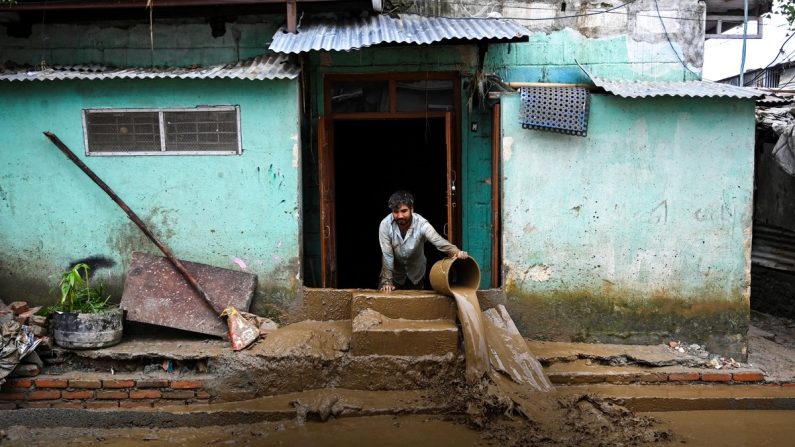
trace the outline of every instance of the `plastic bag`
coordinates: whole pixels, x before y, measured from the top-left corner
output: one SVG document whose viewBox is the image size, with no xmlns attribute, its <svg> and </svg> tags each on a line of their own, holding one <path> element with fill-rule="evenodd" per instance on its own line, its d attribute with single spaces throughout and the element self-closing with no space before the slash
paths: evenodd
<svg viewBox="0 0 795 447">
<path fill-rule="evenodd" d="M 260 337 L 259 327 L 254 323 L 250 321 L 239 311 L 235 308 L 230 306 L 225 309 L 220 316 L 226 316 L 232 348 L 233 351 L 242 350 L 249 346 Z"/>
</svg>

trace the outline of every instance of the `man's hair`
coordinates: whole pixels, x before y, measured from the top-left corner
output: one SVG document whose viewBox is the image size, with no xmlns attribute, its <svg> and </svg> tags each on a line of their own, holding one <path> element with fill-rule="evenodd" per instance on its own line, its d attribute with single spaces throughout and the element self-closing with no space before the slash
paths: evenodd
<svg viewBox="0 0 795 447">
<path fill-rule="evenodd" d="M 389 208 L 394 211 L 398 210 L 401 205 L 405 205 L 413 209 L 414 203 L 414 199 L 413 195 L 409 192 L 404 190 L 400 190 L 393 193 L 390 197 L 388 203 Z"/>
</svg>

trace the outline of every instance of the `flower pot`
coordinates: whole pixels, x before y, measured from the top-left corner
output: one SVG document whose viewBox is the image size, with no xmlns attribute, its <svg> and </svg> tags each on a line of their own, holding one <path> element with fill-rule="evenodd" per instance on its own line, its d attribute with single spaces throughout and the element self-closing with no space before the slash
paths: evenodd
<svg viewBox="0 0 795 447">
<path fill-rule="evenodd" d="M 122 335 L 123 312 L 122 308 L 117 308 L 95 313 L 85 313 L 57 312 L 53 314 L 53 334 L 55 343 L 59 346 L 70 349 L 95 349 L 114 345 L 120 342 Z"/>
</svg>

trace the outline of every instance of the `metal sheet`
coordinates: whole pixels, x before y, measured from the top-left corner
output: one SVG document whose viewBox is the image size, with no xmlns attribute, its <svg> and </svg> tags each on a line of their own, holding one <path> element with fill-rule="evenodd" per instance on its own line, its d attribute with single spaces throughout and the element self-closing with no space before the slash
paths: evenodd
<svg viewBox="0 0 795 447">
<path fill-rule="evenodd" d="M 282 28 L 275 33 L 269 50 L 281 53 L 297 53 L 321 50 L 330 51 L 348 51 L 379 44 L 392 43 L 428 44 L 450 39 L 479 41 L 484 40 L 497 40 L 503 42 L 511 42 L 526 41 L 531 31 L 508 19 L 427 17 L 410 14 L 401 14 L 398 18 L 387 15 L 374 15 L 366 17 L 338 19 L 334 18 L 312 18 L 303 20 L 296 33 L 288 33 Z"/>
<path fill-rule="evenodd" d="M 572 135 L 586 136 L 588 122 L 590 95 L 586 88 L 568 87 L 524 87 L 520 89 L 522 101 L 520 121 L 524 129 L 532 129 L 543 130 Z"/>
<path fill-rule="evenodd" d="M 133 252 L 125 281 L 121 303 L 121 307 L 127 311 L 127 320 L 157 325 L 217 336 L 225 336 L 228 332 L 225 320 L 216 314 L 194 291 L 168 260 L 167 258 L 140 252 Z M 211 300 L 222 308 L 233 306 L 242 311 L 248 311 L 257 285 L 257 275 L 180 260 L 207 293 Z"/>
<path fill-rule="evenodd" d="M 788 230 L 765 225 L 756 222 L 754 225 L 752 248 L 752 262 L 762 266 L 780 270 L 795 272 L 795 232 Z"/>
<path fill-rule="evenodd" d="M 39 69 L 0 70 L 0 81 L 36 81 L 81 80 L 136 79 L 234 79 L 249 80 L 294 79 L 299 75 L 301 68 L 288 62 L 287 55 L 263 55 L 244 61 L 232 64 L 226 64 L 201 67 L 151 67 L 117 68 L 99 65 L 78 65 L 56 66 Z"/>
</svg>

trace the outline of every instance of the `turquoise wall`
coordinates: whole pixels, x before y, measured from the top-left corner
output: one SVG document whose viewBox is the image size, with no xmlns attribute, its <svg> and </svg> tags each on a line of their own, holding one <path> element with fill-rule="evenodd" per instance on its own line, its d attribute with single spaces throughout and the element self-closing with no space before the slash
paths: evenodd
<svg viewBox="0 0 795 447">
<path fill-rule="evenodd" d="M 181 259 L 234 269 L 243 269 L 259 275 L 259 289 L 253 310 L 264 314 L 277 315 L 293 300 L 300 286 L 300 259 L 301 233 L 300 188 L 301 172 L 298 81 L 184 80 L 108 80 L 100 81 L 0 82 L 0 95 L 3 105 L 0 122 L 0 230 L 0 297 L 7 302 L 21 299 L 40 304 L 51 301 L 47 293 L 57 274 L 72 261 L 95 255 L 110 257 L 116 266 L 98 272 L 118 296 L 131 252 L 135 249 L 159 254 L 158 250 L 96 184 L 61 154 L 41 132 L 52 130 L 146 222 Z M 199 105 L 240 105 L 243 154 L 238 156 L 85 156 L 81 113 L 84 108 L 134 108 L 193 107 Z"/>
<path fill-rule="evenodd" d="M 748 301 L 753 184 L 754 106 L 753 100 L 669 98 L 628 99 L 592 94 L 587 138 L 521 128 L 519 121 L 520 98 L 516 94 L 503 97 L 502 133 L 504 282 L 512 314 L 528 337 L 562 340 L 654 342 L 673 339 L 705 343 L 715 351 L 744 357 L 749 311 Z"/>
</svg>

